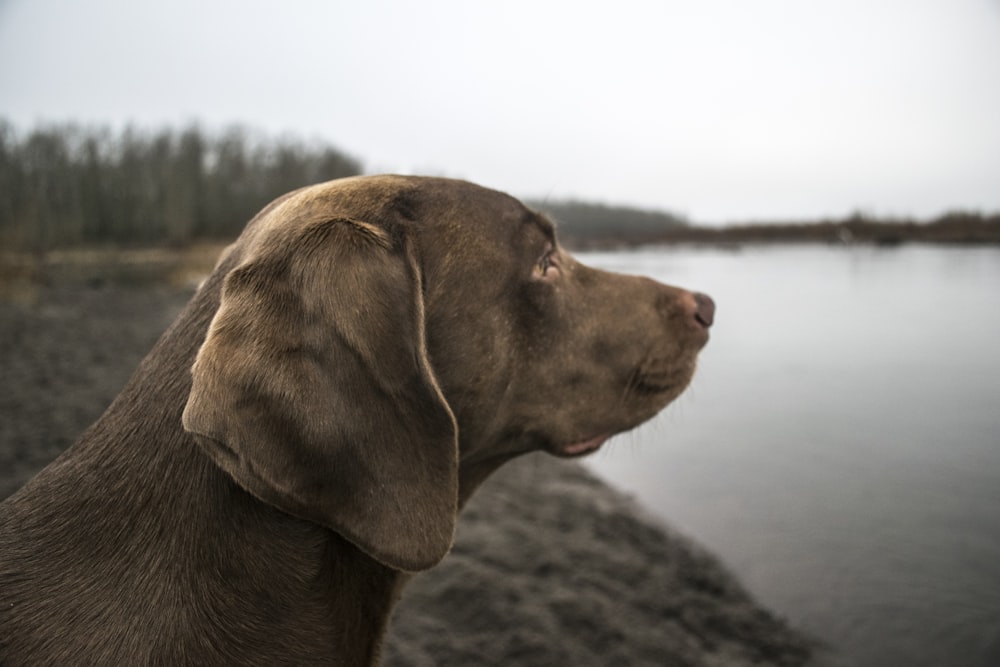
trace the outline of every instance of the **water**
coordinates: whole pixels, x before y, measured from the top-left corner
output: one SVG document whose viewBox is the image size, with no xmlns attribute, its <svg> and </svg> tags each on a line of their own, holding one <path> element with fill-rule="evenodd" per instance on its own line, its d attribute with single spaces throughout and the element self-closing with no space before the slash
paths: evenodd
<svg viewBox="0 0 1000 667">
<path fill-rule="evenodd" d="M 612 253 L 580 253 L 582 261 L 708 292 L 719 304 L 718 320 L 691 389 L 655 420 L 615 440 L 588 460 L 593 469 L 616 486 L 635 494 L 648 508 L 719 555 L 763 603 L 833 647 L 832 663 L 846 665 L 1000 665 L 1000 248 L 776 246 L 733 251 L 689 248 Z"/>
</svg>

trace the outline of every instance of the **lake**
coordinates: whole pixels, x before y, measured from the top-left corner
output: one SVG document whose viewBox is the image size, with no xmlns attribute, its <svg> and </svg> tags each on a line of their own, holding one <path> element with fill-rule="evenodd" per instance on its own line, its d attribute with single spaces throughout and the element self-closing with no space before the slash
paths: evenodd
<svg viewBox="0 0 1000 667">
<path fill-rule="evenodd" d="M 615 486 L 636 496 L 650 511 L 717 554 L 763 603 L 832 647 L 833 665 L 1000 665 L 1000 248 L 908 245 L 886 248 L 853 246 L 779 245 L 730 250 L 686 247 L 577 255 L 591 265 L 652 277 L 714 296 L 720 311 L 691 389 L 655 420 L 612 441 L 587 464 Z"/>
</svg>

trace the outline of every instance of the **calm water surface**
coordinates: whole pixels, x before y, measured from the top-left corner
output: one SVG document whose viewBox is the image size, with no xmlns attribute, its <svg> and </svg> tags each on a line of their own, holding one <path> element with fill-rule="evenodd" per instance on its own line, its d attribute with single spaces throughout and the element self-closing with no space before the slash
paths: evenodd
<svg viewBox="0 0 1000 667">
<path fill-rule="evenodd" d="M 611 253 L 580 253 L 585 262 L 708 292 L 720 305 L 716 325 L 691 389 L 656 420 L 611 442 L 588 463 L 614 485 L 635 494 L 648 508 L 719 555 L 764 603 L 833 647 L 832 663 L 847 665 L 1000 665 L 1000 248 L 776 246 L 733 251 L 692 248 Z"/>
</svg>

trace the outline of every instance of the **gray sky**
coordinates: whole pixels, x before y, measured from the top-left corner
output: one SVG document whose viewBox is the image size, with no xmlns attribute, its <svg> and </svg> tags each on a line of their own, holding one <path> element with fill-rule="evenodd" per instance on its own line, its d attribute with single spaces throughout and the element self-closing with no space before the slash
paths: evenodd
<svg viewBox="0 0 1000 667">
<path fill-rule="evenodd" d="M 361 159 L 368 170 L 432 173 L 466 178 L 522 196 L 576 197 L 674 210 L 702 223 L 842 215 L 858 209 L 881 215 L 931 216 L 955 207 L 1000 211 L 1000 2 L 996 0 L 616 0 L 507 0 L 503 2 L 368 0 L 171 0 L 0 0 L 0 115 L 25 130 L 39 121 L 75 121 L 153 127 L 199 121 L 210 131 L 236 122 L 267 132 L 328 141 Z"/>
</svg>

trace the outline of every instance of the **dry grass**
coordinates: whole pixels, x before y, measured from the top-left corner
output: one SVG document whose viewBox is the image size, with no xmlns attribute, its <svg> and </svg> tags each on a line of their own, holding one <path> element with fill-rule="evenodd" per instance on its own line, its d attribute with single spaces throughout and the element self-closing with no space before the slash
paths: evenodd
<svg viewBox="0 0 1000 667">
<path fill-rule="evenodd" d="M 163 285 L 174 287 L 195 287 L 210 273 L 225 244 L 204 242 L 181 248 L 160 247 L 127 249 L 106 247 L 63 249 L 44 253 L 0 252 L 0 299 L 33 304 L 41 287 L 60 285 L 123 285 L 134 286 Z"/>
</svg>

